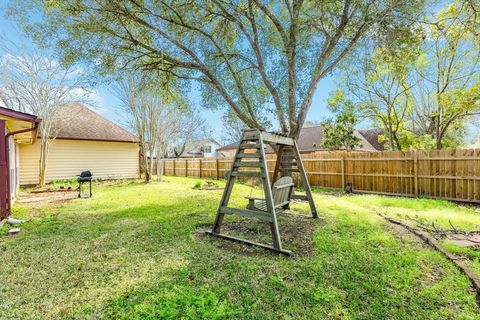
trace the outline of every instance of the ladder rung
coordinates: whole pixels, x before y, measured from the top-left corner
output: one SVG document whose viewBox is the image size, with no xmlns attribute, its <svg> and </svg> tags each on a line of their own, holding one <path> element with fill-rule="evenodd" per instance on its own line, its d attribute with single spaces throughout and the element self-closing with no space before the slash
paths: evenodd
<svg viewBox="0 0 480 320">
<path fill-rule="evenodd" d="M 256 171 L 235 171 L 231 173 L 231 176 L 242 177 L 240 176 L 251 177 L 265 177 L 264 173 Z"/>
<path fill-rule="evenodd" d="M 236 157 L 237 159 L 240 158 L 261 158 L 261 153 L 255 152 L 257 153 L 238 153 Z"/>
<path fill-rule="evenodd" d="M 260 147 L 260 145 L 258 144 L 254 144 L 244 143 L 239 146 L 239 149 L 259 149 Z"/>
<path fill-rule="evenodd" d="M 280 167 L 280 171 L 286 171 L 295 172 L 299 172 L 301 171 L 297 168 L 286 168 L 282 167 L 281 169 Z"/>
<path fill-rule="evenodd" d="M 259 168 L 263 167 L 263 164 L 260 162 L 235 162 L 234 165 L 236 167 L 259 167 Z"/>
<path fill-rule="evenodd" d="M 259 138 L 258 134 L 247 134 L 243 136 L 242 139 L 243 141 L 248 140 L 258 140 Z"/>
</svg>

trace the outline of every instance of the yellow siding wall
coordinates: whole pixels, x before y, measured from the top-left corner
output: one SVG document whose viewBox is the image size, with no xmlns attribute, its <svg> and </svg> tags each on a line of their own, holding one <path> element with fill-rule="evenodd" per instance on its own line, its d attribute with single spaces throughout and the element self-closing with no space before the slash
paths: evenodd
<svg viewBox="0 0 480 320">
<path fill-rule="evenodd" d="M 46 182 L 63 179 L 70 179 L 74 177 L 84 170 L 90 170 L 93 174 L 95 178 L 134 178 L 138 177 L 139 158 L 139 145 L 135 143 L 68 140 L 56 139 L 50 145 L 47 165 Z M 38 183 L 38 166 L 40 146 L 39 139 L 35 144 L 31 145 L 25 144 L 20 145 L 19 164 L 20 184 L 34 184 Z"/>
</svg>

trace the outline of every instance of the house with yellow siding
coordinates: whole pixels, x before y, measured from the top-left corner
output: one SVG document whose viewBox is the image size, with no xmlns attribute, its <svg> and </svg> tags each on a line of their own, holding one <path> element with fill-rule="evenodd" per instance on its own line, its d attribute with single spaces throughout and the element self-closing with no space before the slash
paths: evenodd
<svg viewBox="0 0 480 320">
<path fill-rule="evenodd" d="M 139 140 L 131 133 L 103 117 L 94 111 L 82 105 L 77 104 L 62 108 L 57 116 L 53 130 L 55 136 L 49 147 L 46 172 L 46 181 L 49 182 L 57 180 L 74 178 L 84 170 L 90 170 L 95 178 L 106 179 L 131 178 L 137 178 L 139 174 L 140 155 Z M 38 183 L 40 152 L 40 137 L 34 144 L 20 144 L 18 148 L 19 154 L 19 169 L 18 176 L 20 185 L 30 185 Z"/>
</svg>

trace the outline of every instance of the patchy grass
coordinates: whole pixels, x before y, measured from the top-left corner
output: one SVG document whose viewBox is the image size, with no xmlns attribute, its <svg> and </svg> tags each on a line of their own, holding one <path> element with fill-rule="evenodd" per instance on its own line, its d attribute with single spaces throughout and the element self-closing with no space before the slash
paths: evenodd
<svg viewBox="0 0 480 320">
<path fill-rule="evenodd" d="M 205 191 L 192 189 L 196 179 L 167 177 L 163 183 L 122 182 L 96 185 L 93 199 L 83 199 L 32 209 L 19 204 L 15 206 L 16 217 L 33 219 L 22 226 L 22 232 L 16 237 L 2 236 L 0 244 L 0 317 L 6 319 L 33 318 L 184 319 L 270 319 L 274 318 L 317 319 L 478 319 L 478 308 L 468 279 L 439 253 L 425 246 L 415 238 L 385 223 L 374 211 L 405 218 L 408 213 L 419 219 L 437 219 L 439 225 L 447 227 L 449 218 L 456 226 L 470 230 L 480 225 L 480 217 L 474 209 L 464 208 L 443 201 L 363 196 L 337 196 L 326 194 L 315 194 L 318 211 L 324 216 L 325 220 L 311 220 L 294 215 L 282 217 L 280 223 L 285 247 L 297 253 L 293 258 L 285 258 L 262 250 L 203 236 L 202 231 L 212 225 L 222 190 Z M 225 231 L 266 240 L 269 232 L 262 223 L 228 216 Z M 245 195 L 258 195 L 259 190 L 241 185 L 235 188 L 232 200 L 238 208 L 246 205 Z M 308 205 L 304 203 L 293 203 L 294 213 L 308 213 Z"/>
</svg>

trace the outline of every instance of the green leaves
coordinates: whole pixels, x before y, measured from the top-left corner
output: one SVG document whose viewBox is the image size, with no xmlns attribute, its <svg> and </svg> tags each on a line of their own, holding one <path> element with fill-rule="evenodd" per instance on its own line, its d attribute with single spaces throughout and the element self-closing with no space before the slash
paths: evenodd
<svg viewBox="0 0 480 320">
<path fill-rule="evenodd" d="M 360 146 L 360 139 L 355 134 L 354 128 L 357 122 L 352 108 L 339 113 L 334 121 L 330 119 L 322 123 L 323 133 L 323 146 L 332 150 L 352 150 Z"/>
</svg>

